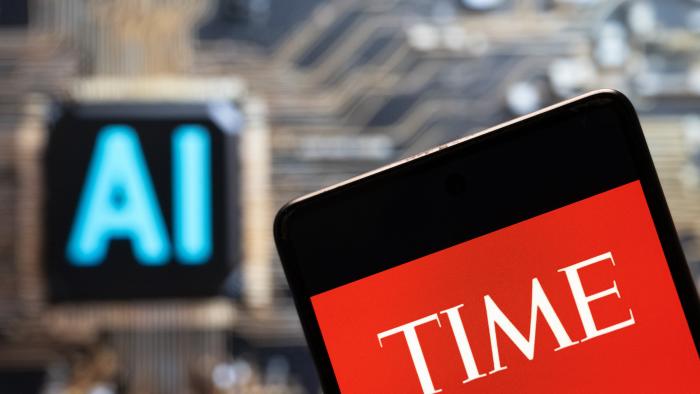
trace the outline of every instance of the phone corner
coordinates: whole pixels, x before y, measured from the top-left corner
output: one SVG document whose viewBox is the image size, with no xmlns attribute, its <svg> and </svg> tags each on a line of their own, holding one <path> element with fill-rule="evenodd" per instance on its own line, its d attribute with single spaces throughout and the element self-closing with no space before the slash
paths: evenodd
<svg viewBox="0 0 700 394">
<path fill-rule="evenodd" d="M 636 115 L 636 111 L 631 101 L 627 95 L 620 91 L 615 89 L 609 88 L 604 88 L 590 92 L 589 98 L 594 99 L 603 100 L 607 102 L 613 102 L 619 105 L 625 109 L 625 110 L 630 111 Z"/>
<path fill-rule="evenodd" d="M 278 250 L 279 251 L 282 243 L 287 241 L 288 239 L 287 223 L 296 206 L 296 200 L 291 200 L 280 207 L 277 211 L 274 218 L 272 227 L 273 237 Z"/>
</svg>

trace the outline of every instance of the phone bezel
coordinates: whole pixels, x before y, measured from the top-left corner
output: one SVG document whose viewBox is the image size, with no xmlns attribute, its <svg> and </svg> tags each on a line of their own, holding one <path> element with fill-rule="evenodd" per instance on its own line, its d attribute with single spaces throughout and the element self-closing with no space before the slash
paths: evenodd
<svg viewBox="0 0 700 394">
<path fill-rule="evenodd" d="M 613 108 L 621 123 L 623 133 L 642 187 L 682 305 L 698 351 L 700 347 L 700 334 L 697 326 L 700 321 L 700 306 L 694 284 L 681 247 L 679 239 L 634 108 L 623 94 L 613 90 L 598 90 L 566 101 L 455 141 L 435 148 L 294 200 L 282 207 L 275 218 L 274 229 L 275 240 L 306 338 L 316 364 L 324 392 L 340 392 L 313 308 L 310 299 L 313 295 L 304 284 L 304 279 L 293 251 L 293 242 L 287 229 L 295 211 L 343 194 L 347 198 L 351 198 L 356 186 L 396 174 L 399 169 L 420 166 L 444 156 L 455 149 L 471 146 L 491 137 L 528 129 L 533 122 L 545 122 L 579 107 L 604 104 Z M 393 266 L 401 265 L 407 261 L 398 261 Z M 436 201 L 442 196 L 436 196 Z"/>
</svg>

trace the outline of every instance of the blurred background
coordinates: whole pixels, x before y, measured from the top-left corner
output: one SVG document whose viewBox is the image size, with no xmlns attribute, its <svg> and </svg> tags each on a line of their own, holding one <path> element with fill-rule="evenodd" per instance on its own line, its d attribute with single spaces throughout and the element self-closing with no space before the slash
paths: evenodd
<svg viewBox="0 0 700 394">
<path fill-rule="evenodd" d="M 583 0 L 0 0 L 0 341 L 0 393 L 318 393 L 319 386 L 273 244 L 270 228 L 275 211 L 289 199 L 592 89 L 615 88 L 629 96 L 637 108 L 690 265 L 696 278 L 700 278 L 700 1 L 680 0 L 605 1 Z M 72 157 L 92 153 L 96 124 L 124 123 L 143 116 L 151 120 L 133 128 L 148 134 L 150 125 L 178 124 L 184 107 L 201 109 L 189 120 L 220 125 L 227 171 L 212 180 L 227 184 L 223 206 L 214 206 L 215 231 L 224 232 L 227 252 L 208 263 L 227 267 L 216 281 L 215 294 L 196 291 L 212 284 L 144 266 L 132 256 L 87 268 L 53 259 L 45 251 L 67 236 L 66 231 L 46 223 L 57 210 L 72 216 L 76 201 L 60 206 L 63 197 L 80 194 L 82 183 L 62 180 L 85 177 L 87 161 L 63 167 Z M 169 151 L 169 127 L 160 140 L 143 147 L 165 213 L 170 205 L 159 186 L 170 162 L 159 163 L 159 144 Z M 150 291 L 129 294 L 129 272 L 158 272 Z M 69 289 L 61 288 L 73 270 L 88 273 L 74 278 Z M 56 122 L 76 107 L 73 123 Z M 204 266 L 181 268 L 192 273 Z M 110 273 L 92 276 L 108 266 Z M 113 286 L 124 281 L 125 292 Z M 93 291 L 80 292 L 90 282 Z"/>
</svg>

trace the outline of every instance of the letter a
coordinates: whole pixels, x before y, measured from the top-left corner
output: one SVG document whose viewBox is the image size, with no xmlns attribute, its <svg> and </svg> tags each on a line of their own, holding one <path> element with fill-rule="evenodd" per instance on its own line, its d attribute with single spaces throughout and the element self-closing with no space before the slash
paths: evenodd
<svg viewBox="0 0 700 394">
<path fill-rule="evenodd" d="M 67 246 L 67 259 L 76 266 L 92 266 L 99 265 L 106 255 L 111 239 L 126 239 L 130 241 L 135 258 L 144 265 L 161 265 L 166 263 L 170 257 L 170 249 L 165 225 L 136 132 L 131 127 L 124 125 L 111 125 L 103 128 L 98 135 Z"/>
</svg>

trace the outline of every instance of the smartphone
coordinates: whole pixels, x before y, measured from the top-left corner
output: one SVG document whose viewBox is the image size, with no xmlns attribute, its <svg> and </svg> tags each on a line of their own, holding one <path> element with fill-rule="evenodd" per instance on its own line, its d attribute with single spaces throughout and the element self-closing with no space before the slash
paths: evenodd
<svg viewBox="0 0 700 394">
<path fill-rule="evenodd" d="M 629 101 L 619 92 L 601 89 L 426 152 L 290 202 L 278 212 L 273 232 L 284 269 L 325 393 L 590 392 L 685 392 L 697 390 L 700 382 L 698 298 L 635 111 Z"/>
</svg>

